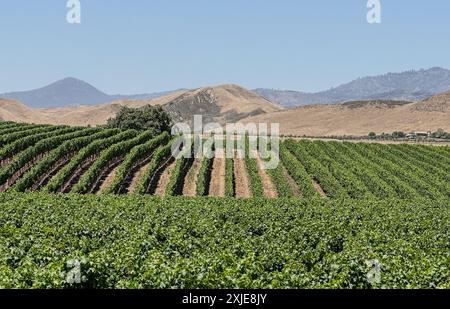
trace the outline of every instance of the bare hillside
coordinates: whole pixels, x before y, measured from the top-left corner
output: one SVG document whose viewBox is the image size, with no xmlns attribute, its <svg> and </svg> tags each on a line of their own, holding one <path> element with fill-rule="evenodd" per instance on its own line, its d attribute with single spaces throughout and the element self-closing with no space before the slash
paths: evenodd
<svg viewBox="0 0 450 309">
<path fill-rule="evenodd" d="M 254 93 L 236 85 L 223 85 L 215 87 L 206 87 L 193 90 L 176 92 L 156 99 L 146 100 L 123 100 L 101 105 L 43 109 L 32 109 L 17 101 L 0 99 L 0 119 L 21 122 L 78 125 L 98 125 L 103 124 L 119 110 L 121 106 L 140 107 L 148 104 L 164 106 L 177 120 L 187 121 L 191 120 L 193 114 L 202 114 L 205 122 L 214 121 L 222 124 L 226 122 L 249 122 L 280 123 L 281 134 L 292 135 L 327 136 L 336 135 L 366 135 L 372 131 L 377 133 L 399 131 L 433 131 L 441 128 L 450 132 L 450 92 L 443 93 L 418 102 L 373 100 L 367 101 L 356 101 L 335 105 L 310 105 L 286 110 Z"/>
<path fill-rule="evenodd" d="M 187 121 L 191 120 L 193 115 L 202 114 L 204 118 L 204 122 L 217 122 L 223 124 L 229 122 L 236 122 L 249 117 L 273 112 L 283 110 L 280 106 L 271 102 L 255 93 L 236 85 L 224 85 L 216 87 L 208 87 L 187 91 L 166 105 L 167 110 L 174 114 L 178 120 L 182 120 Z"/>
<path fill-rule="evenodd" d="M 449 93 L 432 97 L 421 102 L 411 103 L 400 101 L 368 101 L 350 102 L 338 105 L 310 105 L 245 119 L 244 122 L 259 122 L 280 123 L 281 134 L 292 135 L 325 136 L 340 135 L 366 135 L 372 131 L 378 133 L 398 131 L 433 131 L 441 128 L 450 132 L 450 104 Z"/>
<path fill-rule="evenodd" d="M 122 100 L 100 105 L 56 108 L 38 109 L 29 108 L 20 102 L 0 99 L 0 118 L 13 121 L 56 124 L 79 125 L 98 125 L 105 124 L 107 120 L 115 115 L 121 106 L 140 107 L 147 105 L 159 105 L 163 106 L 180 120 L 190 120 L 194 114 L 203 114 L 206 121 L 215 121 L 222 124 L 226 122 L 235 121 L 252 116 L 282 110 L 282 108 L 256 94 L 236 85 L 224 85 L 215 87 L 207 87 L 193 90 L 176 92 L 162 97 L 146 100 Z"/>
</svg>

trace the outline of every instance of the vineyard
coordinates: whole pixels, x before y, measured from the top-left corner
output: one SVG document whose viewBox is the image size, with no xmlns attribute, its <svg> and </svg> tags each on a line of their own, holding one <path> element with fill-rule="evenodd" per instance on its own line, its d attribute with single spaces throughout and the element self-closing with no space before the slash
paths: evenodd
<svg viewBox="0 0 450 309">
<path fill-rule="evenodd" d="M 25 124 L 0 122 L 0 287 L 41 288 L 87 287 L 92 288 L 425 288 L 450 288 L 450 148 L 418 145 L 395 145 L 284 139 L 274 152 L 279 154 L 280 162 L 276 169 L 265 170 L 268 150 L 259 148 L 252 157 L 247 142 L 244 149 L 229 149 L 205 142 L 203 156 L 188 158 L 180 154 L 196 149 L 185 148 L 175 159 L 171 151 L 175 139 L 167 133 L 159 134 L 129 130 Z M 79 265 L 80 281 L 69 280 L 73 264 Z M 232 159 L 214 155 L 226 151 L 236 154 Z"/>
<path fill-rule="evenodd" d="M 396 198 L 411 200 L 422 197 L 435 200 L 450 198 L 450 148 L 415 145 L 389 145 L 360 143 L 284 140 L 278 150 L 281 162 L 276 169 L 265 170 L 263 166 L 266 149 L 262 149 L 254 156 L 249 156 L 250 150 L 247 142 L 245 155 L 228 158 L 213 155 L 227 149 L 215 149 L 212 143 L 204 143 L 204 157 L 188 159 L 184 157 L 174 159 L 171 154 L 171 147 L 174 139 L 166 133 L 155 137 L 151 132 L 123 131 L 112 129 L 84 128 L 1 123 L 0 128 L 0 192 L 11 191 L 21 192 L 40 191 L 51 193 L 110 194 L 136 194 L 166 196 L 202 196 L 252 198 L 273 198 L 282 197 L 348 199 L 358 200 Z"/>
</svg>

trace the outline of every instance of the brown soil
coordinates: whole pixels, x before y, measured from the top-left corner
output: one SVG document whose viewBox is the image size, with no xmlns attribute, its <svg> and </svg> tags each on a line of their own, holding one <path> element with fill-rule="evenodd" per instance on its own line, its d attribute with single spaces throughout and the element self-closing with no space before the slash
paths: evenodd
<svg viewBox="0 0 450 309">
<path fill-rule="evenodd" d="M 94 183 L 90 191 L 90 193 L 102 193 L 106 187 L 107 188 L 110 185 L 115 176 L 116 170 L 117 168 L 123 161 L 124 156 L 120 156 L 110 161 L 108 166 L 104 168 L 102 172 L 98 178 Z"/>
<path fill-rule="evenodd" d="M 320 195 L 320 196 L 324 198 L 327 197 L 326 194 L 318 182 L 314 180 L 312 180 L 313 185 L 316 190 Z"/>
<path fill-rule="evenodd" d="M 278 193 L 270 177 L 267 173 L 267 172 L 263 167 L 263 162 L 258 152 L 255 153 L 257 162 L 259 168 L 258 172 L 261 179 L 262 185 L 263 185 L 264 195 L 269 198 L 276 198 L 278 197 Z"/>
<path fill-rule="evenodd" d="M 194 160 L 193 164 L 185 178 L 183 190 L 183 196 L 193 197 L 197 195 L 197 186 L 196 188 L 198 175 L 201 165 L 202 161 L 203 160 L 199 158 Z"/>
<path fill-rule="evenodd" d="M 116 167 L 107 175 L 105 179 L 100 186 L 100 187 L 97 192 L 97 194 L 101 194 L 102 193 L 110 186 L 114 179 L 116 175 L 117 171 L 117 167 Z"/>
<path fill-rule="evenodd" d="M 144 175 L 147 170 L 149 166 L 149 164 L 147 164 L 143 166 L 134 174 L 130 184 L 128 188 L 128 193 L 134 193 L 136 189 L 136 187 L 139 182 L 139 181 L 143 175 Z"/>
<path fill-rule="evenodd" d="M 149 165 L 149 164 L 153 157 L 153 152 L 152 154 L 136 163 L 130 168 L 127 174 L 123 180 L 118 192 L 116 193 L 132 193 L 134 192 L 139 181 L 147 169 Z"/>
<path fill-rule="evenodd" d="M 13 159 L 13 157 L 9 157 L 11 158 L 7 158 L 1 161 L 0 164 L 0 168 L 2 168 L 11 163 Z"/>
<path fill-rule="evenodd" d="M 98 156 L 99 155 L 94 155 L 96 156 L 92 156 L 86 160 L 81 164 L 80 165 L 70 178 L 70 179 L 63 184 L 59 191 L 60 192 L 64 193 L 68 193 L 74 185 L 78 182 L 81 177 L 92 165 L 95 161 Z"/>
<path fill-rule="evenodd" d="M 289 185 L 295 197 L 302 197 L 303 195 L 295 180 L 293 179 L 284 166 L 282 167 L 283 173 L 283 174 Z"/>
<path fill-rule="evenodd" d="M 224 197 L 225 195 L 225 180 L 226 164 L 225 166 L 226 161 L 224 157 L 219 155 L 219 157 L 215 157 L 213 163 L 212 171 L 211 176 L 210 188 L 209 192 L 209 196 L 220 197 Z"/>
<path fill-rule="evenodd" d="M 75 154 L 76 153 L 72 153 L 65 156 L 56 162 L 47 172 L 42 175 L 41 176 L 37 182 L 32 186 L 32 191 L 36 191 L 47 184 L 50 179 L 57 174 L 59 170 L 69 163 L 71 159 Z"/>
<path fill-rule="evenodd" d="M 10 177 L 4 184 L 0 186 L 0 192 L 4 192 L 9 189 L 12 185 L 14 185 L 16 181 L 30 169 L 38 162 L 44 158 L 48 153 L 48 151 L 37 156 L 27 163 L 19 170 Z"/>
<path fill-rule="evenodd" d="M 165 194 L 166 188 L 170 180 L 171 173 L 175 166 L 176 162 L 175 160 L 165 168 L 160 177 L 155 191 L 155 195 L 161 197 L 165 196 Z"/>
<path fill-rule="evenodd" d="M 236 197 L 239 198 L 251 198 L 252 196 L 249 185 L 250 184 L 246 168 L 245 161 L 242 159 L 235 157 L 234 162 L 234 168 L 236 187 Z"/>
<path fill-rule="evenodd" d="M 346 105 L 339 104 L 303 106 L 282 111 L 263 114 L 242 120 L 247 123 L 280 123 L 280 134 L 299 136 L 341 136 L 345 135 L 360 136 L 367 136 L 370 131 L 376 133 L 400 131 L 406 132 L 425 131 L 435 131 L 441 128 L 450 132 L 450 93 L 435 96 L 427 100 L 403 105 L 369 104 L 356 108 Z"/>
</svg>

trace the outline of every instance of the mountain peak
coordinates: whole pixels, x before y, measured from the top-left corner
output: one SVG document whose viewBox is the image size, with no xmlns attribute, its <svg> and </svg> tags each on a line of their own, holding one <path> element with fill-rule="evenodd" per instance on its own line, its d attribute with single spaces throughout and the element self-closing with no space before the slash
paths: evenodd
<svg viewBox="0 0 450 309">
<path fill-rule="evenodd" d="M 428 70 L 428 71 L 435 72 L 449 72 L 449 70 L 447 70 L 441 67 L 433 67 Z"/>
<path fill-rule="evenodd" d="M 8 93 L 0 96 L 1 97 L 13 99 L 20 101 L 30 107 L 39 108 L 46 107 L 60 107 L 74 105 L 90 105 L 110 102 L 116 96 L 109 96 L 88 83 L 73 77 L 67 77 L 40 88 L 27 91 Z"/>
<path fill-rule="evenodd" d="M 67 77 L 65 78 L 57 81 L 45 87 L 39 89 L 43 89 L 51 87 L 59 87 L 64 88 L 61 90 L 67 90 L 71 88 L 74 89 L 86 91 L 88 90 L 106 95 L 106 94 L 96 88 L 90 84 L 82 80 L 72 77 Z"/>
<path fill-rule="evenodd" d="M 178 91 L 167 91 L 158 93 L 127 95 L 110 95 L 101 91 L 92 85 L 80 79 L 73 77 L 67 77 L 40 88 L 27 91 L 15 92 L 0 94 L 0 98 L 12 99 L 20 101 L 29 107 L 36 108 L 45 108 L 62 107 L 78 105 L 96 105 L 119 100 L 142 100 L 158 98 Z"/>
<path fill-rule="evenodd" d="M 55 84 L 86 84 L 90 85 L 88 83 L 80 79 L 73 77 L 67 77 L 52 83 Z"/>
</svg>

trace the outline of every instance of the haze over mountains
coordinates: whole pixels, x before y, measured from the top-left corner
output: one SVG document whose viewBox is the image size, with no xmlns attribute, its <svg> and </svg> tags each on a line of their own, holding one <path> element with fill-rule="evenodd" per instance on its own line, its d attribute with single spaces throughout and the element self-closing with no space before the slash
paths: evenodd
<svg viewBox="0 0 450 309">
<path fill-rule="evenodd" d="M 378 76 L 360 78 L 332 89 L 315 93 L 309 93 L 289 90 L 259 89 L 253 91 L 273 102 L 289 107 L 311 104 L 326 104 L 357 100 L 395 100 L 418 101 L 450 89 L 450 70 L 436 67 L 427 70 L 411 71 L 400 73 L 390 73 Z M 93 105 L 106 103 L 119 100 L 147 100 L 163 96 L 180 90 L 156 93 L 127 95 L 109 95 L 89 84 L 76 78 L 67 78 L 41 88 L 27 91 L 0 94 L 0 98 L 14 99 L 21 102 L 30 107 L 37 108 L 62 107 L 77 105 Z"/>
<path fill-rule="evenodd" d="M 276 102 L 286 107 L 298 106 L 312 104 L 325 104 L 359 100 L 397 100 L 418 101 L 439 93 L 445 92 L 450 89 L 450 70 L 436 67 L 426 70 L 410 71 L 399 73 L 389 73 L 384 75 L 360 78 L 332 89 L 315 93 L 310 93 L 294 91 L 288 91 L 269 89 L 257 89 L 253 90 L 273 102 Z"/>
<path fill-rule="evenodd" d="M 111 102 L 112 101 L 130 99 L 150 99 L 166 95 L 174 91 L 149 94 L 123 95 L 110 95 L 103 92 L 88 83 L 72 77 L 63 79 L 41 88 L 28 91 L 6 93 L 4 94 L 0 94 L 0 98 L 13 99 L 19 101 L 32 108 L 41 108 L 62 107 L 76 105 L 93 105 Z"/>
<path fill-rule="evenodd" d="M 6 99 L 0 98 L 0 120 L 35 123 L 75 125 L 102 125 L 119 111 L 122 106 L 137 108 L 147 105 L 160 105 L 170 113 L 175 121 L 192 122 L 193 115 L 203 114 L 204 122 L 217 122 L 221 124 L 238 122 L 279 123 L 282 134 L 298 136 L 365 135 L 372 131 L 378 133 L 400 131 L 434 131 L 440 128 L 450 132 L 450 71 L 438 68 L 427 70 L 415 71 L 372 77 L 362 78 L 334 89 L 316 94 L 308 94 L 292 92 L 275 92 L 267 90 L 250 91 L 238 85 L 231 84 L 187 90 L 172 91 L 165 93 L 124 96 L 120 95 L 109 95 L 82 81 L 72 78 L 65 79 L 43 88 L 27 92 L 8 94 Z M 304 104 L 296 107 L 286 108 L 273 101 L 284 103 L 283 105 Z M 322 103 L 306 105 L 302 102 L 318 103 Z M 326 104 L 327 100 L 333 103 Z"/>
<path fill-rule="evenodd" d="M 73 106 L 57 108 L 45 108 L 37 109 L 29 107 L 18 101 L 7 99 L 0 99 L 0 119 L 19 122 L 26 122 L 73 125 L 104 125 L 108 119 L 115 116 L 122 106 L 137 108 L 147 105 L 161 105 L 171 114 L 175 121 L 191 122 L 193 115 L 202 114 L 205 122 L 216 122 L 223 124 L 230 122 L 237 122 L 250 116 L 254 116 L 264 113 L 269 113 L 282 110 L 282 107 L 269 101 L 255 93 L 236 85 L 223 85 L 214 87 L 207 87 L 191 90 L 182 90 L 152 99 L 133 99 L 117 100 L 106 104 L 94 105 Z"/>
</svg>

